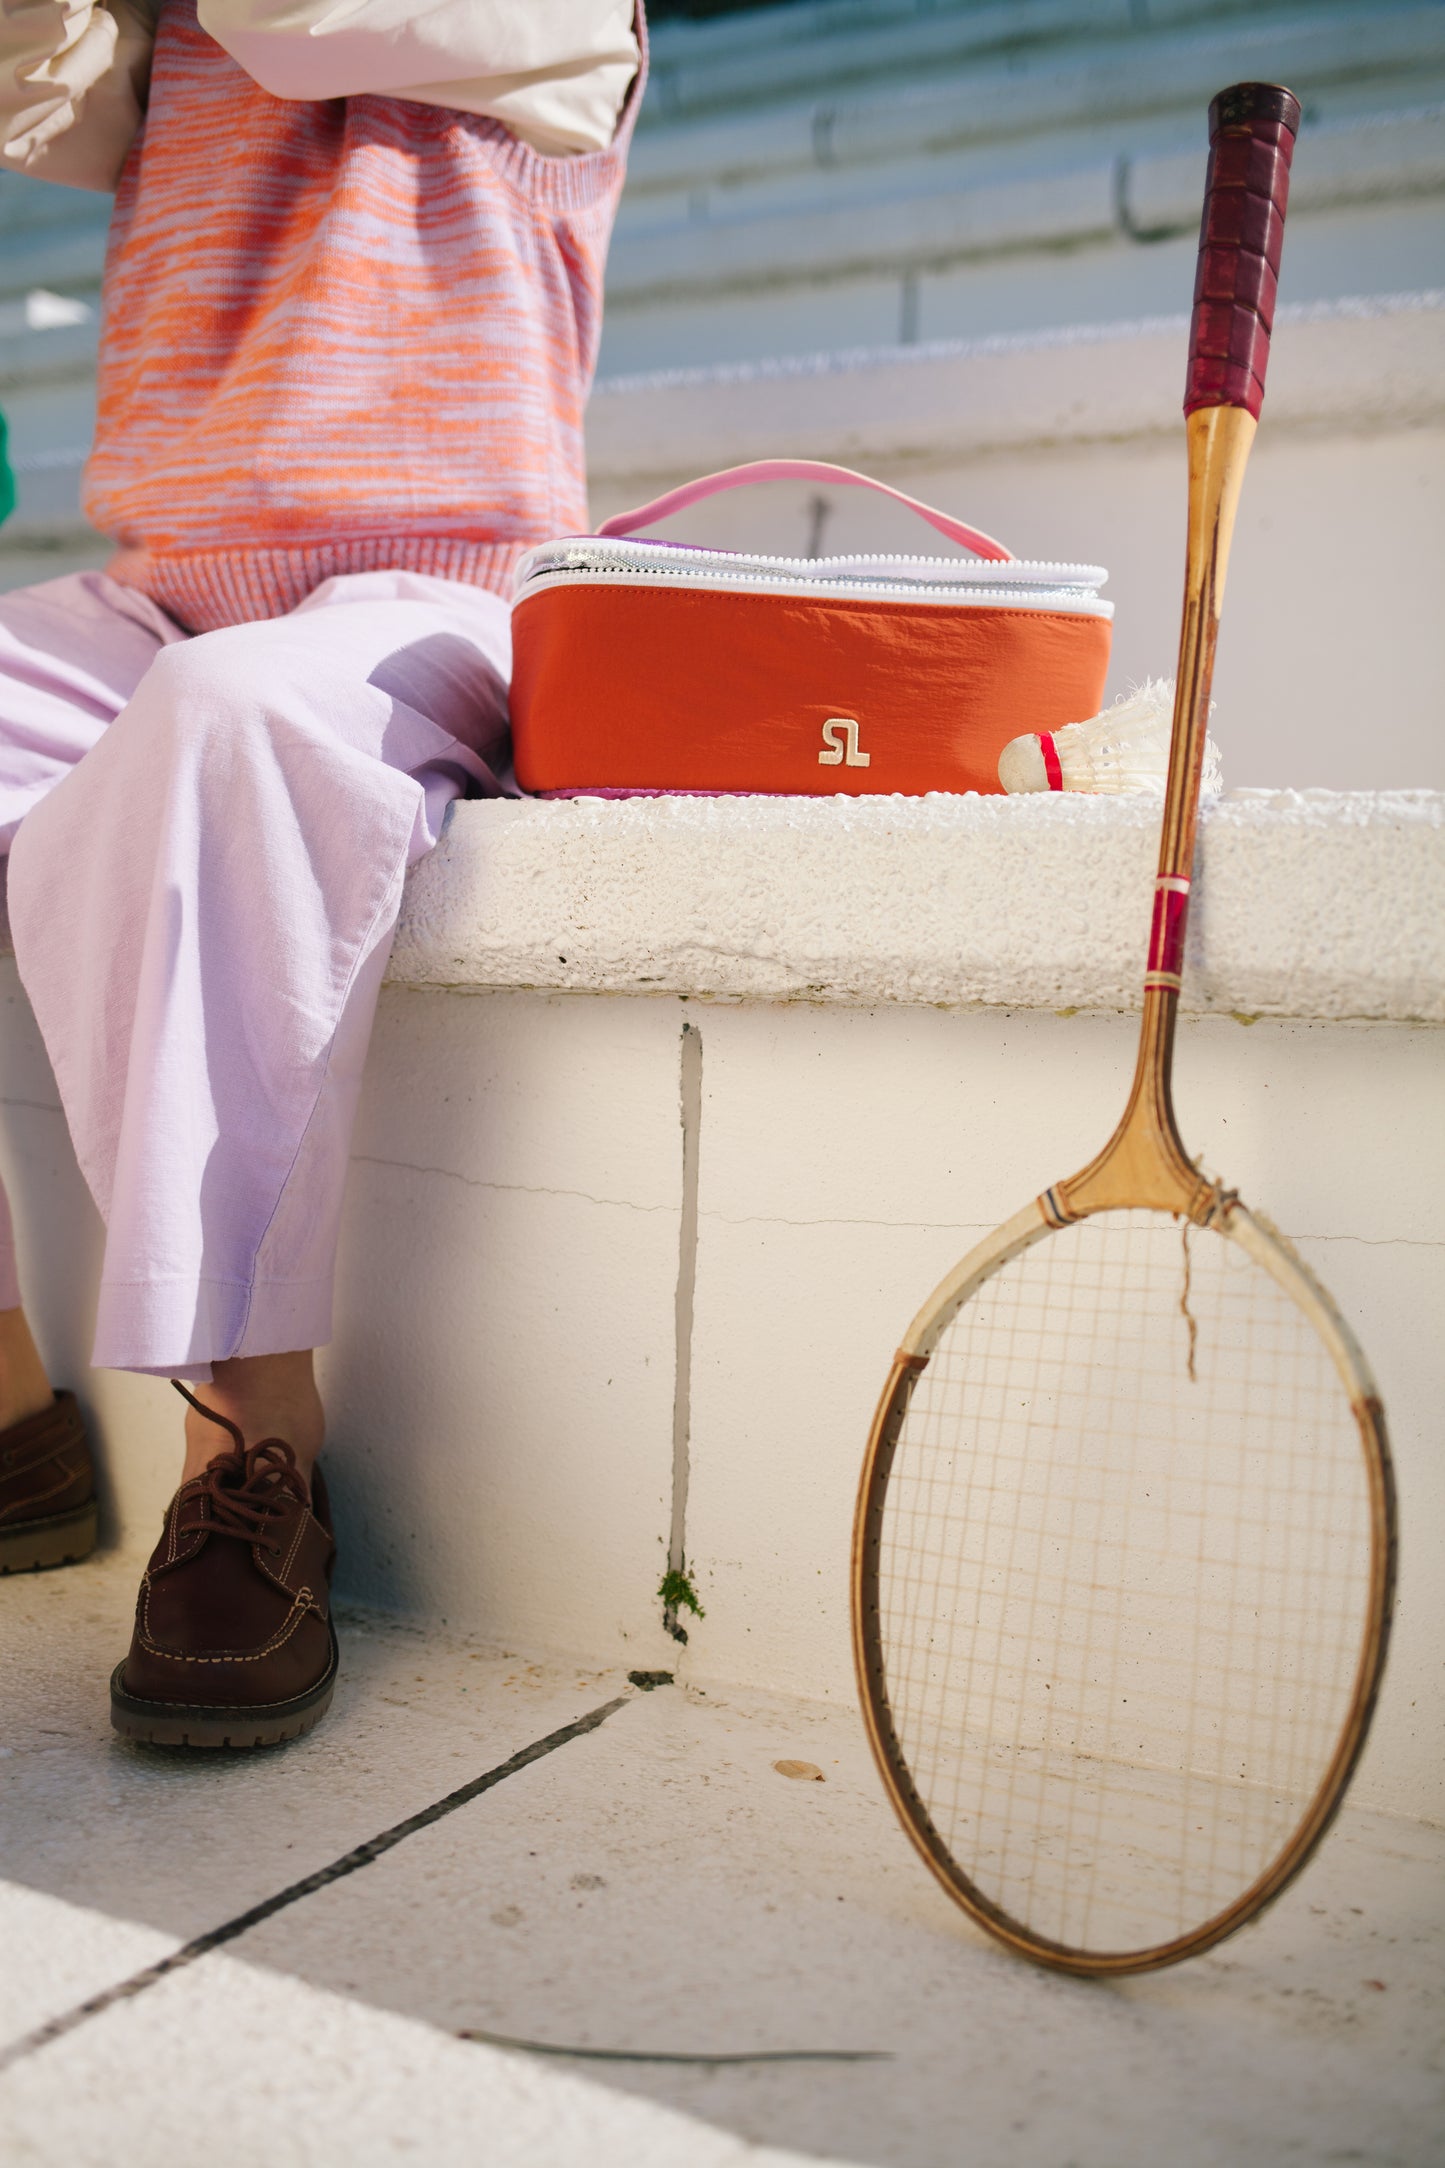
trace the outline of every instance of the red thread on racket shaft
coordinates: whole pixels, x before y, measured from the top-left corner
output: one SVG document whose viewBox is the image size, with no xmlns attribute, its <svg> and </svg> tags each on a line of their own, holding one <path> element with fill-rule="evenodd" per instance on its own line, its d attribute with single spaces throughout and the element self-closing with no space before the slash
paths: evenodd
<svg viewBox="0 0 1445 2168">
<path fill-rule="evenodd" d="M 1162 973 L 1177 977 L 1182 970 L 1189 897 L 1189 883 L 1174 877 L 1161 877 L 1156 883 L 1147 968 L 1150 974 Z"/>
<path fill-rule="evenodd" d="M 1291 161 L 1301 112 L 1293 93 L 1276 85 L 1240 84 L 1218 94 L 1210 106 L 1210 151 L 1195 289 L 1184 413 L 1221 405 L 1241 407 L 1259 418 L 1274 314 Z"/>
</svg>

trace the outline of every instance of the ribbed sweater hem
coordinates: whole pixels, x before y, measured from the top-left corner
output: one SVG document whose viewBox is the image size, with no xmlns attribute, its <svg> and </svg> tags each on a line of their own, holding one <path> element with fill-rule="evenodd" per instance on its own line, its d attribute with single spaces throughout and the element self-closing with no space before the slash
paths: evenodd
<svg viewBox="0 0 1445 2168">
<path fill-rule="evenodd" d="M 311 546 L 227 549 L 171 555 L 144 549 L 124 549 L 105 567 L 111 579 L 140 589 L 189 632 L 197 633 L 286 616 L 329 578 L 381 570 L 405 570 L 485 588 L 511 599 L 515 568 L 531 542 L 481 542 L 446 536 L 387 537 L 373 536 Z"/>
</svg>

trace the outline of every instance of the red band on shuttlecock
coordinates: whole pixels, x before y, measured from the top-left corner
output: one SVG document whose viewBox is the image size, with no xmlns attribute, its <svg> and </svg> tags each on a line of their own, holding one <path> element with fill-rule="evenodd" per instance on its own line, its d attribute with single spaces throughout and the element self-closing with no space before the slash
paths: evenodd
<svg viewBox="0 0 1445 2168">
<path fill-rule="evenodd" d="M 1046 733 L 1040 735 L 1039 741 L 1049 788 L 1055 791 L 1060 791 L 1064 788 L 1061 766 L 1052 734 Z"/>
<path fill-rule="evenodd" d="M 1179 987 L 1181 979 L 1190 882 L 1182 877 L 1162 876 L 1156 880 L 1153 916 L 1146 979 L 1146 984 Z"/>
</svg>

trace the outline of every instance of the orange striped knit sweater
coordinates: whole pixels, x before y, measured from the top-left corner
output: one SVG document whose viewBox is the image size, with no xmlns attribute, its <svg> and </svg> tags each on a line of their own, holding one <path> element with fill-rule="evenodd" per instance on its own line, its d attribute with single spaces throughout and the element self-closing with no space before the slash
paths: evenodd
<svg viewBox="0 0 1445 2168">
<path fill-rule="evenodd" d="M 194 0 L 161 0 L 148 109 L 120 180 L 107 262 L 97 435 L 86 478 L 87 516 L 119 545 L 111 575 L 143 589 L 193 631 L 284 614 L 330 575 L 397 566 L 508 591 L 516 558 L 539 538 L 586 529 L 582 412 L 596 357 L 605 255 L 642 84 L 639 75 L 615 142 L 601 152 L 549 159 L 486 118 L 376 95 L 303 103 L 265 93 L 197 24 Z"/>
</svg>

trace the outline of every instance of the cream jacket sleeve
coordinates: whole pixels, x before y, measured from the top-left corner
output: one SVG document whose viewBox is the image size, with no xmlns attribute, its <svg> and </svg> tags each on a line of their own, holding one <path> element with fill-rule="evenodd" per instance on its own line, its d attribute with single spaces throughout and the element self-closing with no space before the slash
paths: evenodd
<svg viewBox="0 0 1445 2168">
<path fill-rule="evenodd" d="M 0 169 L 18 169 L 83 188 L 113 190 L 144 109 L 153 40 L 153 7 L 145 0 L 0 0 Z"/>
<path fill-rule="evenodd" d="M 539 151 L 559 156 L 600 148 L 610 142 L 640 57 L 632 26 L 633 0 L 199 0 L 200 24 L 263 88 L 281 99 L 322 100 L 372 92 L 494 117 Z M 111 191 L 144 112 L 157 0 L 0 0 L 0 165 L 81 187 Z"/>
<path fill-rule="evenodd" d="M 560 155 L 604 147 L 611 139 L 640 56 L 632 26 L 633 0 L 199 0 L 199 22 L 263 88 L 279 98 L 313 100 L 376 93 L 495 117 L 539 151 Z"/>
</svg>

